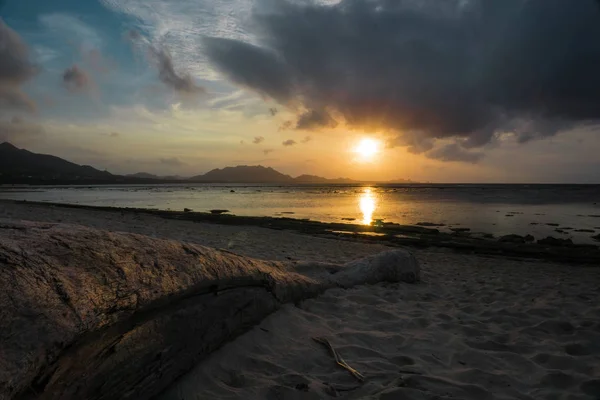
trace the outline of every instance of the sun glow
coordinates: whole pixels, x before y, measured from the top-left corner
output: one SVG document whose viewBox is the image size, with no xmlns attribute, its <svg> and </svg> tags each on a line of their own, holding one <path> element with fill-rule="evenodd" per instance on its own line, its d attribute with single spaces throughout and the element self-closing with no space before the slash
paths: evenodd
<svg viewBox="0 0 600 400">
<path fill-rule="evenodd" d="M 366 188 L 364 192 L 360 194 L 359 201 L 359 207 L 361 212 L 363 216 L 362 223 L 365 225 L 370 225 L 373 220 L 373 214 L 376 208 L 376 200 L 372 192 L 371 188 Z"/>
<path fill-rule="evenodd" d="M 365 160 L 372 160 L 380 151 L 380 144 L 377 140 L 369 138 L 363 138 L 357 145 L 353 151 L 358 155 L 360 159 Z"/>
</svg>

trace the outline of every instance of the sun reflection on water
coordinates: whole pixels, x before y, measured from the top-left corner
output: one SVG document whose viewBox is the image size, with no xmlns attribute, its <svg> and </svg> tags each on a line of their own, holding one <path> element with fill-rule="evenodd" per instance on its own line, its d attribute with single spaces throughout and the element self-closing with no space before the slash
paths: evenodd
<svg viewBox="0 0 600 400">
<path fill-rule="evenodd" d="M 362 223 L 366 225 L 370 225 L 373 220 L 373 214 L 376 208 L 376 199 L 372 192 L 372 188 L 365 188 L 364 192 L 360 194 L 359 201 L 359 206 L 361 211 L 363 215 Z"/>
</svg>

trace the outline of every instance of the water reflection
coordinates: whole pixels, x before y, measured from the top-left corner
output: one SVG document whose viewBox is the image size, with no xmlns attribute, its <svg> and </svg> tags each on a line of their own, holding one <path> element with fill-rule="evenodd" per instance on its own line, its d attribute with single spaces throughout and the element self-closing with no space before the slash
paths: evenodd
<svg viewBox="0 0 600 400">
<path fill-rule="evenodd" d="M 359 201 L 359 206 L 361 211 L 363 215 L 362 223 L 366 225 L 370 225 L 373 220 L 373 214 L 376 208 L 376 199 L 373 193 L 371 188 L 365 188 L 364 192 L 360 194 Z"/>
</svg>

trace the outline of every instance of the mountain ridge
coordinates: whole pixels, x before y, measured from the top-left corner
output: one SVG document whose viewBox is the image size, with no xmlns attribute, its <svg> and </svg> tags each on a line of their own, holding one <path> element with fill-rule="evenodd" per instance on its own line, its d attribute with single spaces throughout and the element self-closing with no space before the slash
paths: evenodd
<svg viewBox="0 0 600 400">
<path fill-rule="evenodd" d="M 116 176 L 106 171 L 101 171 L 88 165 L 79 165 L 53 155 L 33 153 L 27 150 L 18 148 L 8 142 L 0 143 L 0 175 L 3 181 L 12 179 L 19 180 L 30 178 L 49 180 L 56 180 L 67 179 L 74 180 L 97 179 L 103 179 L 110 180 Z"/>
<path fill-rule="evenodd" d="M 0 143 L 0 183 L 16 184 L 25 183 L 33 184 L 116 183 L 204 183 L 262 183 L 285 184 L 361 184 L 361 181 L 344 178 L 330 179 L 314 175 L 304 174 L 294 177 L 280 172 L 271 167 L 267 167 L 260 165 L 239 165 L 213 169 L 205 173 L 186 178 L 178 176 L 161 176 L 144 172 L 126 175 L 119 175 L 97 169 L 87 165 L 80 165 L 52 155 L 34 153 L 24 149 L 20 149 L 8 142 Z"/>
</svg>

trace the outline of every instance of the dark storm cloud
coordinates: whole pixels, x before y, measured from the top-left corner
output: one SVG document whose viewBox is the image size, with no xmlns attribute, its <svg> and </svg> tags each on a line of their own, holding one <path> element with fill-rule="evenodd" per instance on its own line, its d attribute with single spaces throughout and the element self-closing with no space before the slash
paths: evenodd
<svg viewBox="0 0 600 400">
<path fill-rule="evenodd" d="M 189 74 L 185 73 L 178 73 L 175 69 L 171 55 L 166 48 L 158 47 L 153 47 L 152 50 L 153 55 L 156 60 L 159 73 L 159 79 L 165 84 L 180 94 L 189 95 L 194 95 L 204 93 L 205 89 L 197 85 Z"/>
<path fill-rule="evenodd" d="M 296 144 L 296 141 L 292 140 L 293 139 L 289 139 L 282 142 L 283 147 L 284 146 L 292 146 Z"/>
<path fill-rule="evenodd" d="M 331 117 L 327 111 L 321 110 L 309 110 L 299 115 L 296 124 L 296 129 L 305 130 L 310 130 L 318 128 L 326 128 L 324 127 L 335 128 L 338 123 Z"/>
<path fill-rule="evenodd" d="M 78 92 L 90 90 L 94 85 L 93 81 L 90 75 L 84 70 L 76 65 L 74 65 L 65 70 L 62 76 L 63 83 L 68 90 L 72 92 Z"/>
<path fill-rule="evenodd" d="M 513 132 L 520 142 L 546 136 L 586 123 L 597 122 L 600 118 L 600 11 L 597 0 L 392 0 L 344 0 L 333 6 L 299 4 L 281 0 L 269 14 L 255 15 L 258 45 L 227 39 L 209 39 L 205 41 L 206 54 L 214 65 L 229 79 L 276 101 L 297 114 L 296 123 L 287 126 L 313 130 L 343 122 L 352 128 L 390 132 L 397 136 L 391 144 L 407 146 L 414 152 L 432 151 L 435 140 L 452 138 L 457 146 L 438 151 L 441 159 L 460 158 L 460 150 L 484 146 L 503 132 Z"/>
<path fill-rule="evenodd" d="M 31 111 L 35 111 L 35 103 L 21 90 L 21 86 L 37 74 L 37 69 L 30 59 L 30 55 L 28 47 L 18 34 L 4 23 L 0 17 L 0 109 L 4 110 L 9 109 L 17 109 Z"/>
<path fill-rule="evenodd" d="M 425 154 L 428 158 L 437 159 L 443 161 L 455 161 L 472 163 L 476 163 L 483 158 L 483 153 L 479 152 L 464 150 L 459 144 L 455 143 L 452 143 L 445 145 L 427 152 Z"/>
<path fill-rule="evenodd" d="M 257 136 L 256 138 L 255 136 L 252 143 L 255 144 L 259 144 L 263 142 L 264 142 L 265 138 L 261 136 Z"/>
</svg>

